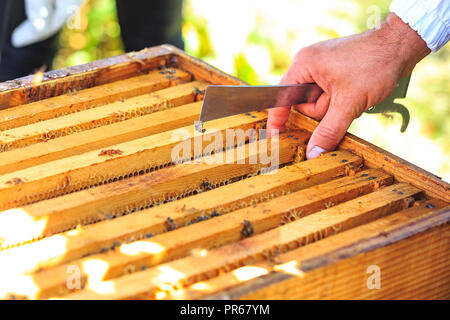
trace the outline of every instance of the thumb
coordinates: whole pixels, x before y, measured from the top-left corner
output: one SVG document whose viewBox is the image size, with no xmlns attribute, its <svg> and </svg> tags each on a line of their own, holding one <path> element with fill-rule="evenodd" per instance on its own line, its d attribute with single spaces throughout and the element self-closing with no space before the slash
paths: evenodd
<svg viewBox="0 0 450 320">
<path fill-rule="evenodd" d="M 330 103 L 330 106 L 327 112 L 319 124 L 314 131 L 307 146 L 307 158 L 310 159 L 318 157 L 322 152 L 334 150 L 344 136 L 355 117 L 352 112 L 347 112 L 344 110 L 351 110 L 351 109 L 340 107 L 340 105 Z"/>
</svg>

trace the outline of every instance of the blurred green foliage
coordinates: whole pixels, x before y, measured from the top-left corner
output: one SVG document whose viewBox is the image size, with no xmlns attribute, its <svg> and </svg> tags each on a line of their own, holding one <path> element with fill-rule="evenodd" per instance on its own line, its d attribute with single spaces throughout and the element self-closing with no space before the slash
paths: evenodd
<svg viewBox="0 0 450 320">
<path fill-rule="evenodd" d="M 53 68 L 56 69 L 82 64 L 107 57 L 118 55 L 123 53 L 123 45 L 120 36 L 120 27 L 117 21 L 117 16 L 115 2 L 114 0 L 88 0 L 83 4 L 78 21 L 79 26 L 75 28 L 70 28 L 66 26 L 62 31 L 60 37 L 60 49 L 53 63 Z"/>
</svg>

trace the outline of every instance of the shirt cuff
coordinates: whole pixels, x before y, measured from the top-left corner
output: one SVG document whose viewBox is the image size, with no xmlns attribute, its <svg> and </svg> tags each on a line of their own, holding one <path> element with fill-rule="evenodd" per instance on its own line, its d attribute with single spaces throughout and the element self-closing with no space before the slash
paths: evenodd
<svg viewBox="0 0 450 320">
<path fill-rule="evenodd" d="M 394 13 L 420 35 L 430 49 L 434 52 L 438 50 L 446 44 L 450 39 L 450 0 L 393 0 L 390 6 L 390 11 Z"/>
</svg>

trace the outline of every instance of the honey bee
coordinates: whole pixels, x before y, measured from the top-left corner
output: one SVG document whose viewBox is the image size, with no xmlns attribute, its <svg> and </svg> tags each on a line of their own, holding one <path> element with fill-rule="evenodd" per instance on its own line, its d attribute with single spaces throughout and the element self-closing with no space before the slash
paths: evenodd
<svg viewBox="0 0 450 320">
<path fill-rule="evenodd" d="M 241 232 L 241 235 L 245 238 L 250 237 L 254 232 L 254 230 L 252 226 L 250 221 L 246 220 L 245 220 L 241 223 L 243 224 L 243 228 Z"/>
<path fill-rule="evenodd" d="M 168 217 L 167 218 L 165 223 L 166 225 L 167 231 L 175 230 L 176 226 L 172 218 Z"/>
</svg>

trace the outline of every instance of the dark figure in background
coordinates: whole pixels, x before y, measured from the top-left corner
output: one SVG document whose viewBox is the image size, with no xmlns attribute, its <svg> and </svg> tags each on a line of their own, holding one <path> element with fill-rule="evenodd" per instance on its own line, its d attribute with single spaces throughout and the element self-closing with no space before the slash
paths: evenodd
<svg viewBox="0 0 450 320">
<path fill-rule="evenodd" d="M 147 1 L 125 0 L 116 0 L 118 19 L 121 30 L 121 34 L 126 52 L 137 51 L 144 48 L 167 43 L 184 50 L 184 45 L 181 34 L 182 8 L 182 0 Z M 11 36 L 14 29 L 26 19 L 24 0 L 0 0 L 0 51 L 1 55 L 0 66 L 0 82 L 10 80 L 31 74 L 44 65 L 50 67 L 58 49 L 59 31 L 48 39 L 19 48 L 14 47 L 11 42 Z"/>
</svg>

